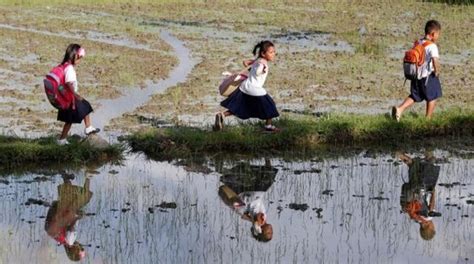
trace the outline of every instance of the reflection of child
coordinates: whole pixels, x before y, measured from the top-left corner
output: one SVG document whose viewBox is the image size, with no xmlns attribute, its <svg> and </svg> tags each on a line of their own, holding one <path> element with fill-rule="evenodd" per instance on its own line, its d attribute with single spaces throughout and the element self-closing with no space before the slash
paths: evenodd
<svg viewBox="0 0 474 264">
<path fill-rule="evenodd" d="M 273 232 L 272 225 L 266 222 L 267 218 L 266 212 L 261 196 L 265 192 L 245 192 L 238 195 L 229 187 L 223 184 L 219 189 L 219 195 L 226 204 L 234 208 L 243 218 L 252 222 L 252 234 L 254 238 L 260 241 L 266 242 L 272 239 Z"/>
<path fill-rule="evenodd" d="M 403 184 L 400 199 L 401 206 L 403 211 L 408 214 L 410 218 L 414 220 L 420 224 L 420 235 L 423 239 L 428 240 L 432 239 L 435 234 L 435 227 L 431 216 L 440 216 L 440 214 L 434 210 L 435 204 L 435 188 L 439 175 L 440 167 L 433 164 L 434 158 L 429 154 L 425 159 L 415 158 L 411 158 L 404 154 L 400 155 L 400 159 L 409 166 L 409 182 Z"/>
<path fill-rule="evenodd" d="M 58 186 L 58 200 L 53 202 L 47 214 L 45 225 L 45 229 L 49 236 L 55 239 L 59 244 L 64 246 L 66 253 L 70 260 L 75 261 L 79 261 L 85 257 L 85 251 L 81 244 L 76 240 L 77 234 L 75 230 L 75 226 L 78 220 L 82 217 L 82 213 L 81 209 L 90 201 L 92 194 L 89 189 L 90 180 L 86 179 L 83 187 L 72 184 L 69 179 L 64 178 L 64 183 Z"/>
<path fill-rule="evenodd" d="M 249 220 L 253 223 L 252 230 L 252 234 L 257 240 L 266 242 L 272 239 L 273 232 L 272 225 L 266 222 L 267 218 L 266 211 L 262 198 L 263 192 L 245 192 L 239 195 L 239 196 L 245 204 L 244 206 L 235 207 L 241 214 L 243 218 Z"/>
</svg>

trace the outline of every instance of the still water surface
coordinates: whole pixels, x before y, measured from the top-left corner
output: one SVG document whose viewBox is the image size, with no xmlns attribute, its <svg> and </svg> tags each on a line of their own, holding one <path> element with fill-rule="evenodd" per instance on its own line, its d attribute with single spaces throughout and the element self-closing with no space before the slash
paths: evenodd
<svg viewBox="0 0 474 264">
<path fill-rule="evenodd" d="M 0 263 L 68 263 L 75 253 L 66 253 L 65 246 L 59 244 L 69 239 L 85 251 L 84 263 L 474 263 L 474 205 L 469 203 L 474 199 L 473 159 L 457 157 L 442 151 L 434 151 L 435 160 L 430 160 L 428 167 L 423 153 L 409 153 L 416 165 L 409 171 L 409 166 L 393 155 L 368 155 L 364 152 L 350 157 L 320 158 L 304 161 L 289 161 L 279 158 L 232 161 L 206 160 L 203 164 L 184 165 L 179 162 L 162 162 L 150 161 L 140 155 L 129 155 L 123 165 L 107 165 L 97 168 L 85 168 L 67 172 L 75 176 L 58 173 L 29 173 L 22 175 L 7 175 L 0 177 Z M 402 210 L 402 189 L 416 170 L 426 176 L 425 184 L 435 185 L 434 207 L 441 215 L 430 220 L 435 233 L 431 240 L 424 240 L 420 234 L 420 225 Z M 242 218 L 239 210 L 227 205 L 225 197 L 218 190 L 224 185 L 237 194 L 259 192 L 266 210 L 267 222 L 273 226 L 273 238 L 267 242 L 258 241 L 251 233 L 252 223 Z M 61 222 L 69 231 L 60 237 Z"/>
</svg>

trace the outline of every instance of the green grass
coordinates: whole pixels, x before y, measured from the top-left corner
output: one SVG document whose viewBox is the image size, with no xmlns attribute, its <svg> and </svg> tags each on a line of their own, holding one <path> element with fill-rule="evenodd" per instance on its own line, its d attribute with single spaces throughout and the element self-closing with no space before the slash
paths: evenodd
<svg viewBox="0 0 474 264">
<path fill-rule="evenodd" d="M 262 123 L 243 124 L 227 127 L 222 132 L 213 132 L 208 129 L 201 129 L 186 127 L 180 127 L 149 130 L 128 136 L 127 140 L 134 151 L 142 151 L 151 157 L 170 158 L 203 153 L 274 153 L 292 151 L 304 152 L 309 151 L 330 145 L 347 146 L 402 146 L 414 143 L 421 144 L 428 142 L 432 139 L 452 140 L 466 137 L 472 139 L 474 131 L 474 111 L 449 110 L 445 112 L 440 112 L 431 120 L 411 114 L 405 115 L 400 123 L 393 122 L 388 115 L 367 115 L 333 114 L 318 118 L 306 118 L 296 119 L 282 118 L 274 123 L 283 130 L 278 133 L 268 134 L 262 132 Z"/>
<path fill-rule="evenodd" d="M 0 136 L 0 169 L 12 169 L 16 167 L 34 163 L 36 165 L 57 165 L 59 164 L 67 166 L 92 163 L 98 163 L 112 161 L 118 161 L 122 159 L 123 145 L 115 144 L 102 149 L 94 147 L 87 143 L 72 139 L 70 145 L 61 146 L 56 143 L 55 138 L 51 137 L 47 137 L 35 139 L 25 139 L 16 137 L 4 136 Z"/>
</svg>

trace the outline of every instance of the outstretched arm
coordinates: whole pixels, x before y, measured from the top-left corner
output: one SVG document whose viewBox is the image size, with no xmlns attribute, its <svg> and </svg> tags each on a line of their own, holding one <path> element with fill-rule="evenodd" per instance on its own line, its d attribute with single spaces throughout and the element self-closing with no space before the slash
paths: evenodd
<svg viewBox="0 0 474 264">
<path fill-rule="evenodd" d="M 243 63 L 244 67 L 247 67 L 253 64 L 255 60 L 251 59 L 246 59 L 248 60 L 244 60 Z"/>
</svg>

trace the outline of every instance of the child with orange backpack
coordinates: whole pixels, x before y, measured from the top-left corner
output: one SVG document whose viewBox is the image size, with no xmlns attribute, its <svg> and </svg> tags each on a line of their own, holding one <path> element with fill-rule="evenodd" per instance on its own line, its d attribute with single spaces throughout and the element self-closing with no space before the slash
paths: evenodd
<svg viewBox="0 0 474 264">
<path fill-rule="evenodd" d="M 404 69 L 405 77 L 411 81 L 410 95 L 397 107 L 393 105 L 391 115 L 398 123 L 404 110 L 411 106 L 416 102 L 420 102 L 426 99 L 426 117 L 430 119 L 435 109 L 436 100 L 442 96 L 441 85 L 438 77 L 440 73 L 439 52 L 436 43 L 440 35 L 441 27 L 440 23 L 435 20 L 429 20 L 425 26 L 425 36 L 421 39 L 415 42 L 413 48 L 406 52 L 404 60 Z"/>
</svg>

